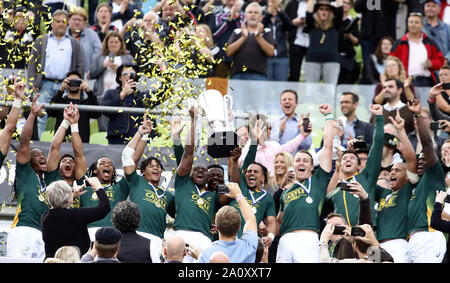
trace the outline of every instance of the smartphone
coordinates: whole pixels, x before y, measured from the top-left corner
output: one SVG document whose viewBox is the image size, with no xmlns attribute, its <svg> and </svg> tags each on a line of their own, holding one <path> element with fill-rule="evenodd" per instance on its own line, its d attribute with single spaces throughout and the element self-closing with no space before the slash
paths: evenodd
<svg viewBox="0 0 450 283">
<path fill-rule="evenodd" d="M 229 193 L 229 188 L 224 184 L 217 184 L 217 193 L 220 194 L 225 194 Z"/>
<path fill-rule="evenodd" d="M 449 90 L 450 88 L 450 83 L 444 83 L 443 82 L 442 87 L 444 90 Z"/>
<path fill-rule="evenodd" d="M 333 234 L 336 235 L 342 235 L 346 234 L 344 232 L 346 227 L 344 226 L 335 226 L 334 229 Z"/>
<path fill-rule="evenodd" d="M 364 230 L 360 227 L 356 226 L 353 226 L 351 229 L 351 236 L 357 237 L 356 236 L 364 237 L 366 235 Z"/>
<path fill-rule="evenodd" d="M 303 126 L 304 132 L 308 133 L 312 131 L 308 129 L 309 123 L 310 122 L 309 118 L 305 117 L 307 118 L 303 118 Z"/>
<path fill-rule="evenodd" d="M 86 178 L 85 180 L 84 178 L 83 183 L 85 187 L 86 188 L 90 186 L 90 184 Z"/>
<path fill-rule="evenodd" d="M 441 129 L 441 124 L 440 126 L 439 122 L 435 121 L 431 121 L 433 122 L 430 122 L 430 128 L 432 131 L 436 131 L 440 129 Z"/>
<path fill-rule="evenodd" d="M 355 192 L 356 190 L 350 188 L 349 183 L 350 182 L 346 181 L 343 180 L 341 181 L 337 184 L 337 188 L 338 187 L 343 191 Z"/>
</svg>

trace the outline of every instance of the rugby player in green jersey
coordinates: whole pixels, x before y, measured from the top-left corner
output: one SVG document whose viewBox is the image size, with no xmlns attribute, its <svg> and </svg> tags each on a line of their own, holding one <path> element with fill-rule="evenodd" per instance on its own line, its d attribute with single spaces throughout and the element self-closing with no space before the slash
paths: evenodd
<svg viewBox="0 0 450 283">
<path fill-rule="evenodd" d="M 277 217 L 280 227 L 280 239 L 277 252 L 277 262 L 319 262 L 319 243 L 320 215 L 323 203 L 325 199 L 327 186 L 332 168 L 332 155 L 333 127 L 336 122 L 332 118 L 332 110 L 330 104 L 321 104 L 318 109 L 325 117 L 324 133 L 323 138 L 324 142 L 319 161 L 319 168 L 314 172 L 313 158 L 309 152 L 303 151 L 297 152 L 294 158 L 294 168 L 296 176 L 296 181 L 294 185 L 283 192 L 280 199 L 280 210 Z"/>
<path fill-rule="evenodd" d="M 175 202 L 174 197 L 171 193 L 160 186 L 161 175 L 164 169 L 160 160 L 154 157 L 149 157 L 141 162 L 140 166 L 141 176 L 136 171 L 137 165 L 142 156 L 146 146 L 148 136 L 152 130 L 152 122 L 144 116 L 142 125 L 138 129 L 135 135 L 127 145 L 122 154 L 122 163 L 125 176 L 130 188 L 129 197 L 131 201 L 137 204 L 141 213 L 141 221 L 137 230 L 137 233 L 151 240 L 151 246 L 150 250 L 151 254 L 152 262 L 159 262 L 161 254 L 162 242 L 166 228 L 166 217 L 168 213 L 171 217 L 175 217 Z"/>
<path fill-rule="evenodd" d="M 417 98 L 408 102 L 407 107 L 414 113 L 417 130 L 423 149 L 418 158 L 417 169 L 420 179 L 412 193 L 408 208 L 408 232 L 409 236 L 408 245 L 408 249 L 411 261 L 414 262 L 441 263 L 443 259 L 446 251 L 446 241 L 442 232 L 434 230 L 430 226 L 430 220 L 437 191 L 445 190 L 445 175 L 437 154 L 433 147 L 433 142 L 428 130 L 429 128 L 421 114 L 421 103 Z"/>
<path fill-rule="evenodd" d="M 31 150 L 30 142 L 33 130 L 33 125 L 36 117 L 42 110 L 44 105 L 37 106 L 36 101 L 40 94 L 36 94 L 33 100 L 30 113 L 22 130 L 19 143 L 19 148 L 16 157 L 16 172 L 14 186 L 15 192 L 17 199 L 17 209 L 10 233 L 8 233 L 7 244 L 7 252 L 9 257 L 35 258 L 44 258 L 43 252 L 44 244 L 42 240 L 42 236 L 40 224 L 41 216 L 49 207 L 46 191 L 47 185 L 54 181 L 61 179 L 58 168 L 60 151 L 60 148 L 64 138 L 66 129 L 62 127 L 56 132 L 51 144 L 47 159 L 42 151 L 36 148 Z"/>
<path fill-rule="evenodd" d="M 402 162 L 398 162 L 391 167 L 389 178 L 390 184 L 390 188 L 384 188 L 377 186 L 375 192 L 375 200 L 378 204 L 376 221 L 377 231 L 376 235 L 381 247 L 385 249 L 394 258 L 394 262 L 399 263 L 406 263 L 410 262 L 408 254 L 407 229 L 407 213 L 409 201 L 412 191 L 419 179 L 417 173 L 416 156 L 413 148 L 404 128 L 404 120 L 400 115 L 398 110 L 395 118 L 389 117 L 392 124 L 396 129 L 399 142 L 398 148 L 406 163 Z"/>
</svg>

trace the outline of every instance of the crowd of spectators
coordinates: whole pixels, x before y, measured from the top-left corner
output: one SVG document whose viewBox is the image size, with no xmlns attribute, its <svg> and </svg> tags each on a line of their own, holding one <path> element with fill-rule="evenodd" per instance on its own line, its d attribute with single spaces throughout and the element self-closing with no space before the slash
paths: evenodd
<svg viewBox="0 0 450 283">
<path fill-rule="evenodd" d="M 442 232 L 447 233 L 450 212 L 441 191 L 450 190 L 450 108 L 450 69 L 447 58 L 450 44 L 445 3 L 435 0 L 406 4 L 401 1 L 380 1 L 380 7 L 367 7 L 366 1 L 339 0 L 332 2 L 326 0 L 254 1 L 225 0 L 220 6 L 215 1 L 163 0 L 150 10 L 143 12 L 140 1 L 118 0 L 98 4 L 90 0 L 88 11 L 82 6 L 71 7 L 60 2 L 33 6 L 26 1 L 2 1 L 2 29 L 4 49 L 0 51 L 0 68 L 27 70 L 26 83 L 20 75 L 6 77 L 5 84 L 12 107 L 1 107 L 0 160 L 5 160 L 25 99 L 31 101 L 31 108 L 23 111 L 26 120 L 19 133 L 14 188 L 18 208 L 13 226 L 7 240 L 8 256 L 18 258 L 36 258 L 51 262 L 67 260 L 82 262 L 356 262 L 378 261 L 399 262 L 448 262 L 446 239 Z M 156 120 L 146 114 L 78 111 L 78 105 L 95 105 L 153 109 L 169 100 L 174 90 L 172 83 L 181 75 L 187 78 L 221 77 L 240 80 L 300 81 L 303 69 L 306 83 L 354 84 L 358 83 L 375 85 L 368 122 L 356 116 L 360 95 L 346 91 L 339 96 L 342 117 L 333 117 L 331 105 L 324 102 L 312 110 L 324 116 L 322 141 L 318 148 L 313 147 L 311 132 L 318 127 L 309 119 L 311 113 L 298 113 L 299 93 L 288 88 L 280 93 L 281 115 L 268 117 L 263 113 L 252 115 L 246 124 L 236 129 L 240 146 L 231 151 L 227 169 L 218 164 L 207 165 L 196 162 L 195 155 L 198 108 L 189 108 L 190 124 L 184 145 L 179 138 L 184 127 L 179 120 L 169 125 L 177 164 L 174 180 L 175 195 L 160 186 L 163 165 L 157 157 L 147 157 L 140 163 L 149 139 L 157 134 Z M 87 167 L 82 145 L 89 142 L 89 121 L 98 118 L 100 131 L 106 131 L 108 143 L 125 145 L 121 156 L 124 178 L 117 178 L 115 166 L 106 155 Z M 48 116 L 57 117 L 48 157 L 31 145 L 31 140 L 39 140 L 45 132 Z M 140 78 L 160 78 L 159 87 L 151 90 L 139 87 Z M 61 156 L 60 149 L 68 134 L 74 153 Z M 415 87 L 429 88 L 426 106 L 419 101 Z M 174 218 L 174 236 L 165 236 L 167 217 Z M 44 105 L 51 103 L 66 104 L 65 110 L 44 111 Z M 355 49 L 360 44 L 363 60 L 358 62 Z M 404 23 L 395 20 L 403 14 Z M 218 193 L 224 186 L 229 193 Z M 351 17 L 353 11 L 361 14 Z"/>
</svg>

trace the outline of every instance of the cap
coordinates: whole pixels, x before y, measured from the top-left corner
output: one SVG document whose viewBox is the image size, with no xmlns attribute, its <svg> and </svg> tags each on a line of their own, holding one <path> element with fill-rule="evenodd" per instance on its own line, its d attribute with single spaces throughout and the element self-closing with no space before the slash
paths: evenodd
<svg viewBox="0 0 450 283">
<path fill-rule="evenodd" d="M 118 230 L 114 228 L 110 227 L 103 227 L 98 230 L 95 234 L 95 238 L 98 243 L 108 245 L 114 244 L 120 241 L 122 236 L 122 233 Z"/>
<path fill-rule="evenodd" d="M 86 11 L 83 7 L 76 7 L 72 10 L 70 10 L 68 17 L 69 18 L 73 15 L 77 14 L 78 15 L 82 16 L 86 21 L 88 18 Z"/>
<path fill-rule="evenodd" d="M 441 4 L 440 0 L 426 0 L 426 4 L 428 2 L 433 2 L 439 5 L 441 5 Z"/>
</svg>

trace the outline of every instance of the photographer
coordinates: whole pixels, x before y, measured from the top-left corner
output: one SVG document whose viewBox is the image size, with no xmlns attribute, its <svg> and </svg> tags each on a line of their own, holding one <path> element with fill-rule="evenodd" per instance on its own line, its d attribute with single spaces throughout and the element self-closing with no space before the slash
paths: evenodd
<svg viewBox="0 0 450 283">
<path fill-rule="evenodd" d="M 336 228 L 337 227 L 331 224 L 327 224 L 321 234 L 319 243 L 320 249 L 320 263 L 356 263 L 379 262 L 394 262 L 391 256 L 384 250 L 380 246 L 374 234 L 372 227 L 368 224 L 353 227 L 350 231 L 349 227 L 345 231 L 345 236 L 354 244 L 352 244 L 354 252 L 358 255 L 358 258 L 344 259 L 340 260 L 335 258 L 330 257 L 328 249 L 328 243 Z"/>
<path fill-rule="evenodd" d="M 97 99 L 87 82 L 83 81 L 81 75 L 76 71 L 70 71 L 63 81 L 60 88 L 55 97 L 53 97 L 50 103 L 62 104 L 87 105 L 98 105 Z M 81 111 L 79 121 L 78 120 L 80 135 L 83 143 L 89 143 L 90 133 L 90 118 L 99 118 L 101 113 L 99 112 L 93 112 Z M 47 110 L 48 115 L 51 117 L 56 117 L 56 121 L 54 130 L 56 132 L 64 118 L 63 117 L 63 111 L 57 110 Z M 71 132 L 68 129 L 68 134 Z"/>
<path fill-rule="evenodd" d="M 103 106 L 115 106 L 141 108 L 152 108 L 162 102 L 154 97 L 150 97 L 150 93 L 147 91 L 136 90 L 139 79 L 138 74 L 138 67 L 134 64 L 123 64 L 117 68 L 116 75 L 116 80 L 119 85 L 117 88 L 106 90 L 102 103 Z M 142 122 L 143 114 L 135 114 L 124 112 L 117 113 L 106 113 L 104 114 L 110 118 L 107 131 L 108 144 L 127 144 L 130 139 L 134 136 Z M 152 125 L 156 125 L 154 121 Z M 152 137 L 153 130 L 150 135 Z"/>
</svg>

